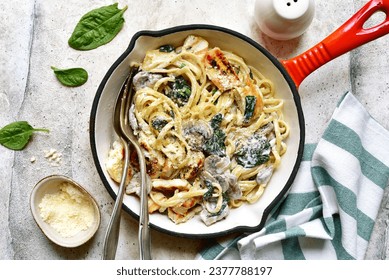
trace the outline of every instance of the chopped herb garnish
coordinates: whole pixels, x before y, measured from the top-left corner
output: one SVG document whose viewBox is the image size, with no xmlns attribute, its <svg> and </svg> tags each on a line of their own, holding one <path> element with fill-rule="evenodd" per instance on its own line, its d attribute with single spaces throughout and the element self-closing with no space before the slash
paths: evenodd
<svg viewBox="0 0 389 280">
<path fill-rule="evenodd" d="M 160 47 L 159 50 L 161 52 L 165 52 L 167 53 L 172 52 L 176 49 L 171 45 L 164 45 Z"/>
</svg>

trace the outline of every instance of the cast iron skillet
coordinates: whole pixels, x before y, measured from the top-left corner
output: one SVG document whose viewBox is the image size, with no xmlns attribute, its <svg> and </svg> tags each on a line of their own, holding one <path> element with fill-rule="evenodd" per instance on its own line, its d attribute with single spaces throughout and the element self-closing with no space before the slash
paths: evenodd
<svg viewBox="0 0 389 280">
<path fill-rule="evenodd" d="M 388 16 L 389 0 L 371 0 L 349 20 L 332 34 L 312 48 L 300 55 L 291 59 L 280 61 L 255 41 L 235 31 L 216 26 L 206 25 L 191 25 L 179 26 L 158 31 L 140 31 L 133 36 L 127 49 L 110 68 L 98 88 L 92 107 L 90 122 L 90 140 L 92 152 L 96 167 L 104 185 L 112 197 L 116 199 L 117 184 L 111 180 L 104 167 L 110 146 L 115 136 L 112 125 L 113 105 L 120 88 L 128 73 L 131 62 L 138 62 L 142 61 L 147 50 L 155 49 L 164 44 L 181 45 L 188 35 L 197 35 L 205 38 L 210 44 L 235 53 L 243 57 L 247 64 L 251 65 L 260 71 L 276 85 L 277 97 L 284 99 L 284 117 L 292 130 L 287 141 L 288 151 L 282 156 L 282 163 L 273 176 L 261 199 L 252 205 L 244 205 L 239 208 L 231 210 L 227 218 L 208 227 L 197 217 L 183 224 L 176 225 L 168 219 L 167 215 L 155 214 L 150 215 L 150 227 L 172 235 L 194 238 L 206 238 L 220 236 L 235 232 L 243 231 L 248 232 L 259 231 L 264 225 L 271 212 L 277 209 L 277 206 L 287 194 L 297 172 L 302 157 L 305 134 L 304 117 L 298 92 L 298 88 L 302 81 L 312 72 L 329 61 L 361 45 L 389 33 L 389 21 Z M 139 199 L 133 196 L 125 196 L 123 209 L 139 220 Z M 386 13 L 386 19 L 381 23 L 373 27 L 365 29 L 364 24 L 377 10 Z"/>
</svg>

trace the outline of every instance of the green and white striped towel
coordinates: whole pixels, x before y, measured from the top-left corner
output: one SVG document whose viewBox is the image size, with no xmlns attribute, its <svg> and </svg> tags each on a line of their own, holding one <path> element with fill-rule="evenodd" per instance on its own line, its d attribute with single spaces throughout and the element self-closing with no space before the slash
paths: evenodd
<svg viewBox="0 0 389 280">
<path fill-rule="evenodd" d="M 243 234 L 235 238 L 224 240 L 217 240 L 209 247 L 201 251 L 198 256 L 199 259 L 291 259 L 295 260 L 304 259 L 327 259 L 331 260 L 358 259 L 363 259 L 389 176 L 389 132 L 374 120 L 360 103 L 351 93 L 346 93 L 339 103 L 320 141 L 316 144 L 306 144 L 302 163 L 295 180 L 288 194 L 278 209 L 269 218 L 264 228 L 259 232 L 248 234 Z"/>
</svg>

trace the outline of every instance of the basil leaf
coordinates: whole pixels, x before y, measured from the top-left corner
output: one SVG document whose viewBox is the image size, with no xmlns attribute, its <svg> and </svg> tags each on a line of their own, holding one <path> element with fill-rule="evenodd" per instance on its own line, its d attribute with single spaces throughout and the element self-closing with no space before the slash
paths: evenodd
<svg viewBox="0 0 389 280">
<path fill-rule="evenodd" d="M 83 85 L 88 79 L 88 74 L 86 70 L 82 68 L 78 68 L 60 69 L 57 68 L 52 66 L 51 68 L 53 69 L 54 73 L 59 81 L 64 85 L 70 87 L 75 87 Z"/>
<path fill-rule="evenodd" d="M 127 5 L 121 10 L 117 8 L 118 3 L 116 3 L 111 5 L 98 8 L 87 13 L 80 19 L 68 41 L 69 46 L 78 50 L 90 50 L 101 46 L 111 41 L 120 31 L 124 23 L 123 13 L 127 10 Z"/>
<path fill-rule="evenodd" d="M 27 144 L 32 136 L 33 132 L 40 131 L 49 133 L 49 129 L 37 128 L 33 128 L 28 122 L 24 121 L 17 121 L 19 122 L 14 122 L 7 125 L 0 129 L 0 144 L 10 149 L 15 150 L 22 150 Z"/>
</svg>

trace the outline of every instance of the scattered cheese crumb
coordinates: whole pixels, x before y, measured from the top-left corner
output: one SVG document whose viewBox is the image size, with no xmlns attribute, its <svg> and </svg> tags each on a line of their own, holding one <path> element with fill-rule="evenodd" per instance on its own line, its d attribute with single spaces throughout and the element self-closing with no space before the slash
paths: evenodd
<svg viewBox="0 0 389 280">
<path fill-rule="evenodd" d="M 45 150 L 45 158 L 50 162 L 52 166 L 59 166 L 62 160 L 62 154 L 57 152 L 55 149 L 51 148 L 49 151 Z"/>
<path fill-rule="evenodd" d="M 40 213 L 42 219 L 56 230 L 62 237 L 71 237 L 82 231 L 86 230 L 93 225 L 94 217 L 94 209 L 91 201 L 79 190 L 71 184 L 66 182 L 61 184 L 59 192 L 45 195 L 39 205 Z"/>
<path fill-rule="evenodd" d="M 31 163 L 33 163 L 37 160 L 36 159 L 35 157 L 31 157 L 30 160 Z"/>
</svg>

